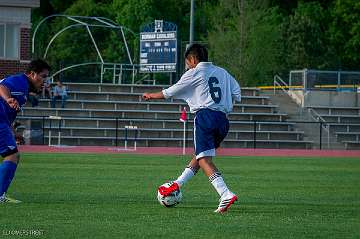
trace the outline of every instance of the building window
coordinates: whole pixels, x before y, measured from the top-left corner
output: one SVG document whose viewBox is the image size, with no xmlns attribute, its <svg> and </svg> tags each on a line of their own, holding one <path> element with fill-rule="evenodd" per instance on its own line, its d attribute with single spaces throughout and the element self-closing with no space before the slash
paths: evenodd
<svg viewBox="0 0 360 239">
<path fill-rule="evenodd" d="M 20 33 L 20 29 L 19 25 L 11 24 L 0 24 L 0 58 L 13 59 L 19 59 L 20 39 L 19 40 Z"/>
</svg>

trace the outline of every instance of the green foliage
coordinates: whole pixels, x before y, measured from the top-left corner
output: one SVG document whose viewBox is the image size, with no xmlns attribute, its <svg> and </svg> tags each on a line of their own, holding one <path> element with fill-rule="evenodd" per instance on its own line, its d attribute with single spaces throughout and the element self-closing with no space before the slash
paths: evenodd
<svg viewBox="0 0 360 239">
<path fill-rule="evenodd" d="M 284 28 L 286 47 L 288 51 L 287 54 L 287 64 L 290 69 L 314 68 L 318 68 L 322 69 L 325 63 L 324 58 L 327 50 L 325 36 L 325 31 L 327 22 L 326 20 L 325 11 L 318 2 L 311 2 L 309 3 L 300 3 L 295 11 L 294 15 L 291 15 L 287 24 Z"/>
<path fill-rule="evenodd" d="M 53 42 L 47 54 L 46 58 L 50 63 L 55 71 L 59 69 L 73 64 L 77 64 L 87 62 L 100 62 L 100 58 L 97 53 L 96 49 L 85 26 L 79 24 L 75 26 L 76 22 L 63 18 L 55 18 L 47 24 L 43 24 L 37 36 L 37 56 L 43 57 L 46 47 L 52 37 L 62 29 L 73 24 L 74 26 L 61 33 Z M 89 29 L 105 62 L 116 62 L 129 63 L 130 61 L 126 52 L 122 35 L 120 29 L 116 29 L 96 27 L 91 27 Z M 73 16 L 100 16 L 114 19 L 115 14 L 112 5 L 108 5 L 109 1 L 83 0 L 79 0 L 72 3 L 62 14 Z M 88 80 L 89 77 L 98 76 L 98 69 L 95 67 L 90 68 L 82 67 L 73 72 L 66 72 L 62 77 L 70 78 L 76 81 L 79 76 L 85 76 Z M 88 24 L 100 24 L 94 20 L 80 19 Z M 131 34 L 128 30 L 124 30 L 125 37 L 131 40 Z M 57 2 L 52 2 L 54 9 L 57 9 Z M 134 49 L 133 44 L 130 48 Z"/>
<path fill-rule="evenodd" d="M 73 0 L 49 0 L 46 2 L 50 3 L 50 4 L 56 13 L 61 13 L 66 11 L 74 2 Z M 45 1 L 41 1 L 41 8 L 43 5 Z"/>
<path fill-rule="evenodd" d="M 280 59 L 281 47 L 280 41 L 281 33 L 278 26 L 281 22 L 280 15 L 277 8 L 260 8 L 253 2 L 244 5 L 242 10 L 237 1 L 227 1 L 221 3 L 216 9 L 216 14 L 217 18 L 213 20 L 214 27 L 210 30 L 209 37 L 209 43 L 211 50 L 211 55 L 214 62 L 227 68 L 234 74 L 237 79 L 241 81 L 242 85 L 253 86 L 265 83 L 272 75 L 281 69 Z"/>
<path fill-rule="evenodd" d="M 121 25 L 125 26 L 131 29 L 135 32 L 139 32 L 140 26 L 146 23 L 154 21 L 154 14 L 156 6 L 156 0 L 113 0 L 113 6 L 114 10 L 116 9 L 115 17 L 117 22 Z"/>
<path fill-rule="evenodd" d="M 331 44 L 334 48 L 335 54 L 337 57 L 338 68 L 342 69 L 359 69 L 360 55 L 359 56 L 360 48 L 360 1 L 344 0 L 336 0 L 331 14 L 333 21 L 331 22 L 328 34 L 330 39 Z"/>
<path fill-rule="evenodd" d="M 252 1 L 228 0 L 214 6 L 210 11 L 215 12 L 212 18 L 212 23 L 209 29 L 208 41 L 211 47 L 211 53 L 214 61 L 229 69 L 243 85 L 250 86 L 265 84 L 271 84 L 273 74 L 287 75 L 290 70 L 307 68 L 320 69 L 343 69 L 358 70 L 360 59 L 359 53 L 360 47 L 360 21 L 359 15 L 360 3 L 349 0 L 344 1 L 336 0 L 332 4 L 327 1 L 298 1 L 290 2 L 286 1 Z M 241 10 L 242 1 L 243 5 Z"/>
<path fill-rule="evenodd" d="M 225 1 L 213 0 L 195 0 L 195 40 L 208 45 L 211 59 L 215 63 L 227 69 L 240 81 L 243 86 L 256 86 L 264 84 L 271 84 L 274 74 L 286 75 L 290 70 L 307 68 L 336 70 L 338 69 L 359 70 L 360 53 L 360 2 L 351 0 L 300 0 L 296 1 L 274 0 L 229 0 Z M 157 19 L 173 22 L 178 26 L 179 61 L 182 66 L 182 55 L 189 37 L 190 0 L 79 0 L 41 0 L 41 8 L 33 10 L 33 27 L 46 16 L 53 14 L 60 14 L 90 16 L 102 16 L 113 20 L 118 24 L 125 27 L 124 33 L 129 45 L 131 57 L 134 63 L 138 63 L 139 53 L 139 31 L 144 25 L 152 22 Z M 74 27 L 63 33 L 53 42 L 47 57 L 54 69 L 76 63 L 95 61 L 100 60 L 90 39 L 88 33 L 84 27 Z M 129 63 L 128 55 L 120 32 L 107 29 L 91 28 L 93 35 L 106 62 Z M 61 29 L 71 23 L 64 19 L 55 19 L 42 26 L 36 38 L 35 51 L 35 56 L 43 56 L 46 47 L 51 37 Z M 157 79 L 168 78 L 158 74 Z"/>
<path fill-rule="evenodd" d="M 280 55 L 282 46 L 280 41 L 281 33 L 278 26 L 281 22 L 277 8 L 270 8 L 262 10 L 255 10 L 245 19 L 256 19 L 256 21 L 250 23 L 246 32 L 245 38 L 243 79 L 245 80 L 245 84 L 255 86 L 266 84 L 268 79 L 272 79 L 273 75 L 280 71 L 281 71 L 281 60 Z"/>
</svg>

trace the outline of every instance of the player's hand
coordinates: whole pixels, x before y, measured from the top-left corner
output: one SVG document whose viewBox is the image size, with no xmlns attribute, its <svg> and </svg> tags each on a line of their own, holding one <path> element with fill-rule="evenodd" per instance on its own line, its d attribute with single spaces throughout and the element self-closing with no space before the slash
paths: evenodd
<svg viewBox="0 0 360 239">
<path fill-rule="evenodd" d="M 16 110 L 17 111 L 21 110 L 20 109 L 20 107 L 17 100 L 14 98 L 8 98 L 6 101 L 10 107 Z"/>
<path fill-rule="evenodd" d="M 144 93 L 142 96 L 143 99 L 146 100 L 146 101 L 151 99 L 151 93 Z"/>
</svg>

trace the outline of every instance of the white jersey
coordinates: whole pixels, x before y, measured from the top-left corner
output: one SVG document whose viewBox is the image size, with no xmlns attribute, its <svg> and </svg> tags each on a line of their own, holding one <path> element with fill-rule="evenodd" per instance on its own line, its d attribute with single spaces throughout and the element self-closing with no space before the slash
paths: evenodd
<svg viewBox="0 0 360 239">
<path fill-rule="evenodd" d="M 192 113 L 196 112 L 201 109 L 207 108 L 212 110 L 221 111 L 227 114 L 231 112 L 233 108 L 233 100 L 240 102 L 241 100 L 241 93 L 239 84 L 227 71 L 220 67 L 214 65 L 210 62 L 201 62 L 194 68 L 190 69 L 184 73 L 180 80 L 172 86 L 162 91 L 165 98 L 174 97 L 172 98 L 185 100 L 188 104 Z"/>
</svg>

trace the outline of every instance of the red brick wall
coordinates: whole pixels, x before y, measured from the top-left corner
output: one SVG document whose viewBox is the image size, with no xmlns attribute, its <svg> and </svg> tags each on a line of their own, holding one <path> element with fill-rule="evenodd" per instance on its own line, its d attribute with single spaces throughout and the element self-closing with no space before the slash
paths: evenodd
<svg viewBox="0 0 360 239">
<path fill-rule="evenodd" d="M 14 60 L 0 60 L 0 79 L 2 79 L 7 76 L 14 74 L 21 73 L 25 72 L 26 69 L 28 64 L 26 63 L 20 63 L 20 61 Z"/>
<path fill-rule="evenodd" d="M 31 42 L 30 29 L 28 28 L 21 28 L 20 33 L 20 59 L 23 60 L 30 60 Z"/>
<path fill-rule="evenodd" d="M 30 28 L 21 28 L 20 31 L 20 60 L 8 60 L 4 59 L 0 59 L 0 79 L 13 74 L 22 73 L 26 70 L 27 67 L 27 63 L 22 63 L 19 61 L 29 61 L 31 58 L 30 52 L 31 50 Z"/>
</svg>

